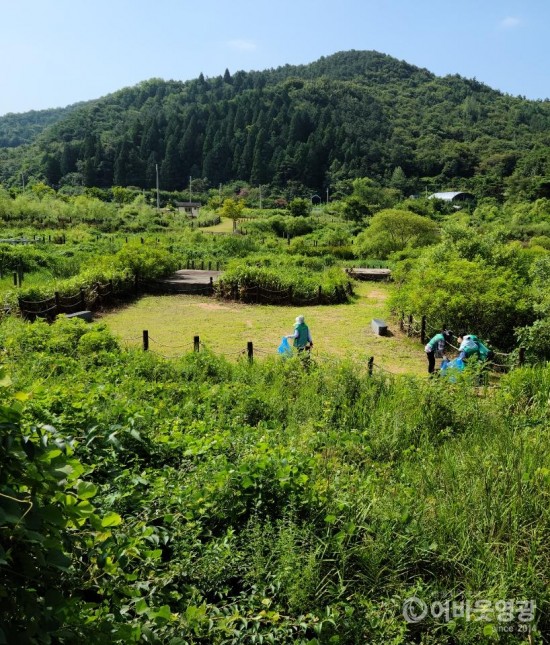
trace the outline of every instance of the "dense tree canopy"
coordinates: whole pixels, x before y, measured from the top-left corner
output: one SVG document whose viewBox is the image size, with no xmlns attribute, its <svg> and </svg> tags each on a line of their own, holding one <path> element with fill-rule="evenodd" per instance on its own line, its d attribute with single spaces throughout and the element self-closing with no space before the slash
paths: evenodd
<svg viewBox="0 0 550 645">
<path fill-rule="evenodd" d="M 480 196 L 534 198 L 547 197 L 550 192 L 549 159 L 550 103 L 506 96 L 474 80 L 453 76 L 439 78 L 427 71 L 375 52 L 350 51 L 336 54 L 305 66 L 287 66 L 262 72 L 244 72 L 183 82 L 153 79 L 95 101 L 44 116 L 31 128 L 29 114 L 0 117 L 0 145 L 9 146 L 27 143 L 28 148 L 0 149 L 3 160 L 0 182 L 20 184 L 22 174 L 58 187 L 74 184 L 103 187 L 115 185 L 153 188 L 158 167 L 161 187 L 168 190 L 182 189 L 192 177 L 206 178 L 211 186 L 238 179 L 253 183 L 283 186 L 292 181 L 318 191 L 347 178 L 368 177 L 405 195 L 432 189 L 470 189 Z"/>
</svg>

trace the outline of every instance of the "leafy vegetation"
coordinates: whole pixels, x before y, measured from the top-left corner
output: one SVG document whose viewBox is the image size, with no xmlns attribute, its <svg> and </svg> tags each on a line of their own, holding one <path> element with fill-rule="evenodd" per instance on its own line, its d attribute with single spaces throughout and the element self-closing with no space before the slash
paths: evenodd
<svg viewBox="0 0 550 645">
<path fill-rule="evenodd" d="M 403 600 L 417 594 L 427 601 L 443 598 L 534 598 L 541 613 L 533 638 L 545 630 L 544 608 L 549 600 L 543 573 L 549 565 L 547 492 L 549 483 L 546 457 L 548 368 L 525 369 L 506 376 L 493 398 L 472 397 L 469 386 L 457 384 L 449 397 L 447 382 L 370 378 L 350 363 L 302 368 L 299 359 L 232 365 L 208 353 L 190 354 L 170 363 L 146 353 L 121 351 L 105 328 L 62 319 L 53 325 L 12 322 L 2 327 L 5 365 L 14 382 L 4 381 L 3 438 L 2 512 L 3 584 L 11 599 L 0 608 L 5 639 L 66 640 L 87 638 L 95 642 L 248 642 L 260 636 L 267 642 L 405 642 L 421 632 L 426 643 L 491 642 L 486 623 L 429 621 L 408 627 L 400 614 Z M 28 391 L 15 406 L 11 402 L 16 391 Z"/>
</svg>

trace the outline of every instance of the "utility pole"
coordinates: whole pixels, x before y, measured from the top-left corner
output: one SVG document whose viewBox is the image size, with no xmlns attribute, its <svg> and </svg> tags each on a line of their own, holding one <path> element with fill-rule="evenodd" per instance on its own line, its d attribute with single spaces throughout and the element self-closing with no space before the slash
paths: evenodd
<svg viewBox="0 0 550 645">
<path fill-rule="evenodd" d="M 191 184 L 192 178 L 193 177 L 189 176 L 189 201 L 191 205 L 192 199 L 192 189 Z"/>
<path fill-rule="evenodd" d="M 157 206 L 157 211 L 160 210 L 160 206 L 159 185 L 159 177 L 158 164 L 155 164 L 156 172 L 156 186 Z"/>
</svg>

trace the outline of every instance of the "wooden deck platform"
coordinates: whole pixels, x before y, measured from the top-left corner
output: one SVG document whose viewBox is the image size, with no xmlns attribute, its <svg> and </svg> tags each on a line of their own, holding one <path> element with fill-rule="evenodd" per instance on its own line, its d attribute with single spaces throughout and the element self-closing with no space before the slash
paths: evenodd
<svg viewBox="0 0 550 645">
<path fill-rule="evenodd" d="M 358 280 L 379 281 L 387 281 L 391 279 L 391 270 L 387 268 L 354 268 L 345 269 L 349 276 Z"/>
<path fill-rule="evenodd" d="M 215 282 L 221 273 L 221 271 L 190 269 L 183 269 L 177 271 L 170 276 L 161 280 L 164 283 L 175 285 L 210 285 L 210 277 Z"/>
</svg>

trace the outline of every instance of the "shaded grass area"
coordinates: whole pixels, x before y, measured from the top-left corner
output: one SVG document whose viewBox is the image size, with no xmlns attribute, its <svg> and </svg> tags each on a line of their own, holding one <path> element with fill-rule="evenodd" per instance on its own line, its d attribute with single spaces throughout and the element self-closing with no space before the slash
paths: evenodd
<svg viewBox="0 0 550 645">
<path fill-rule="evenodd" d="M 374 356 L 375 364 L 396 373 L 422 374 L 426 372 L 426 361 L 422 345 L 418 340 L 411 340 L 399 332 L 396 321 L 390 321 L 387 300 L 392 287 L 386 284 L 365 282 L 354 285 L 357 295 L 353 302 L 341 305 L 300 307 L 247 304 L 223 301 L 201 296 L 178 295 L 172 296 L 146 296 L 129 305 L 103 315 L 102 319 L 126 346 L 141 345 L 143 329 L 149 330 L 151 350 L 170 357 L 181 355 L 193 349 L 193 337 L 198 335 L 202 344 L 213 351 L 235 359 L 243 353 L 248 341 L 252 341 L 257 358 L 275 355 L 283 335 L 292 333 L 295 316 L 303 314 L 311 330 L 314 343 L 314 356 L 321 357 L 326 356 L 349 357 L 366 362 L 370 356 Z M 391 335 L 387 337 L 376 336 L 371 329 L 372 318 L 387 319 Z"/>
</svg>

